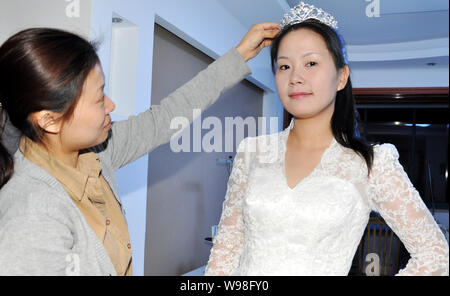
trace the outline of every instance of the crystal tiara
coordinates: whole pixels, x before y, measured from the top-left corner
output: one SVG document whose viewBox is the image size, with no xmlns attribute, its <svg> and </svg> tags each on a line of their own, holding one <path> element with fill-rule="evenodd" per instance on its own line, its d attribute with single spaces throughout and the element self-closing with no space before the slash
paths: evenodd
<svg viewBox="0 0 450 296">
<path fill-rule="evenodd" d="M 338 29 L 337 22 L 333 16 L 327 13 L 321 9 L 309 4 L 305 4 L 302 0 L 298 5 L 294 7 L 287 13 L 283 17 L 280 23 L 280 27 L 282 31 L 286 27 L 291 25 L 300 23 L 306 20 L 311 18 L 316 19 L 325 24 L 335 29 Z"/>
</svg>

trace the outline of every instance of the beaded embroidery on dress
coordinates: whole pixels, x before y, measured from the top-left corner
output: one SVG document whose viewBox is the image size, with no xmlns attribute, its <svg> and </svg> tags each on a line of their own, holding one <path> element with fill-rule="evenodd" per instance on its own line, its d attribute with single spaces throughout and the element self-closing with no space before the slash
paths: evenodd
<svg viewBox="0 0 450 296">
<path fill-rule="evenodd" d="M 286 143 L 292 124 L 281 133 L 244 139 L 239 146 L 228 185 L 221 218 L 205 274 L 210 275 L 347 275 L 372 210 L 377 211 L 400 238 L 411 256 L 407 265 L 398 275 L 449 275 L 449 251 L 447 241 L 398 161 L 399 154 L 392 144 L 375 145 L 374 150 L 374 160 L 372 172 L 368 178 L 365 161 L 352 150 L 342 146 L 334 139 L 323 154 L 319 163 L 312 173 L 291 189 L 287 184 L 284 168 Z"/>
</svg>

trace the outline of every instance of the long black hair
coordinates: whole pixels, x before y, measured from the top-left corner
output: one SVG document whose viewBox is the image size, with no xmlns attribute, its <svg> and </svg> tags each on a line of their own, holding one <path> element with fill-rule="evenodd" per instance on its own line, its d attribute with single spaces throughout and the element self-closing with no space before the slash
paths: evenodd
<svg viewBox="0 0 450 296">
<path fill-rule="evenodd" d="M 64 122 L 70 118 L 81 95 L 84 83 L 89 73 L 100 61 L 96 52 L 96 45 L 75 34 L 63 30 L 47 28 L 33 28 L 19 32 L 8 39 L 0 48 L 0 105 L 2 109 L 0 113 L 5 112 L 13 126 L 18 129 L 21 133 L 36 142 L 42 142 L 44 131 L 30 119 L 32 113 L 47 110 L 62 114 L 61 120 Z M 13 158 L 0 141 L 0 189 L 4 186 L 12 176 L 14 167 Z M 0 140 L 1 138 L 2 124 L 4 120 L 0 117 Z"/>
<path fill-rule="evenodd" d="M 349 76 L 346 87 L 336 93 L 335 106 L 331 122 L 331 126 L 333 134 L 337 142 L 343 146 L 351 149 L 364 158 L 368 169 L 368 174 L 370 174 L 374 157 L 373 146 L 356 135 L 356 129 L 358 125 L 359 116 L 356 110 L 351 80 Z M 345 46 L 343 38 L 337 31 L 325 24 L 315 19 L 310 19 L 284 28 L 274 41 L 271 48 L 271 55 L 272 71 L 276 73 L 276 64 L 280 42 L 289 32 L 303 28 L 311 30 L 321 35 L 326 43 L 328 51 L 331 53 L 337 70 L 341 69 L 348 64 Z"/>
</svg>

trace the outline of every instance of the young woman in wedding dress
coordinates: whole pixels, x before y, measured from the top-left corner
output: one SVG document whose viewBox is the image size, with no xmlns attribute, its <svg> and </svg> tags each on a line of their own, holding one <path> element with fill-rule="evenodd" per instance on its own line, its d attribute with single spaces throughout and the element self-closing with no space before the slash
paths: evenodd
<svg viewBox="0 0 450 296">
<path fill-rule="evenodd" d="M 285 108 L 293 117 L 291 124 L 287 129 L 277 134 L 244 139 L 239 146 L 229 181 L 221 219 L 206 270 L 206 275 L 347 275 L 372 210 L 378 212 L 399 237 L 411 255 L 409 263 L 398 275 L 448 275 L 449 259 L 448 245 L 440 229 L 399 163 L 397 149 L 390 144 L 372 146 L 355 136 L 355 108 L 349 69 L 342 39 L 337 31 L 319 19 L 298 19 L 281 27 L 282 31 L 272 45 L 272 62 L 279 96 Z"/>
</svg>

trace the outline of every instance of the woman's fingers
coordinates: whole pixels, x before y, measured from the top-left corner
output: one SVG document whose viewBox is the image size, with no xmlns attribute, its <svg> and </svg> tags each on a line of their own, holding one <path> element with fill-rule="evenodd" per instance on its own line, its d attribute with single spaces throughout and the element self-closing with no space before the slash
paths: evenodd
<svg viewBox="0 0 450 296">
<path fill-rule="evenodd" d="M 267 38 L 271 39 L 275 38 L 277 36 L 279 32 L 279 30 L 264 30 L 263 32 L 262 30 L 263 38 L 265 39 L 269 39 Z"/>
<path fill-rule="evenodd" d="M 265 47 L 267 47 L 271 45 L 272 45 L 273 41 L 273 40 L 266 39 L 258 46 L 257 53 L 258 53 Z"/>
<path fill-rule="evenodd" d="M 240 43 L 237 47 L 238 52 L 239 51 L 246 61 L 254 57 L 259 53 L 261 49 L 272 44 L 271 40 L 277 36 L 280 30 L 279 25 L 280 24 L 267 22 L 265 23 L 260 23 L 253 25 L 244 37 Z"/>
<path fill-rule="evenodd" d="M 251 31 L 252 29 L 256 30 L 262 34 L 263 39 L 269 38 L 273 38 L 277 36 L 280 30 L 279 24 L 275 23 L 258 23 L 260 24 L 256 24 L 249 30 Z"/>
<path fill-rule="evenodd" d="M 260 23 L 253 25 L 260 27 L 265 30 L 270 30 L 274 29 L 278 30 L 280 29 L 280 25 L 278 23 L 270 22 L 262 22 L 264 23 Z"/>
</svg>

